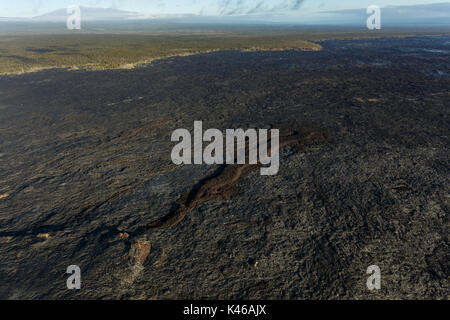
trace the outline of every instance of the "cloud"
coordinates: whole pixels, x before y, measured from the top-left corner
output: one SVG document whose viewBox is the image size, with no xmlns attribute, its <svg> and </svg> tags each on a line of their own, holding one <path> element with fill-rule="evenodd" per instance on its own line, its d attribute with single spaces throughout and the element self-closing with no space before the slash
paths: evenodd
<svg viewBox="0 0 450 320">
<path fill-rule="evenodd" d="M 412 25 L 429 24 L 442 24 L 449 25 L 450 19 L 450 2 L 445 3 L 439 3 L 424 5 L 391 6 L 381 8 L 381 16 L 382 24 L 393 25 L 408 24 Z M 352 23 L 358 23 L 362 24 L 368 17 L 365 7 L 360 9 L 353 9 L 337 11 L 323 11 L 322 13 L 328 14 L 337 19 L 345 19 L 345 21 Z"/>
<path fill-rule="evenodd" d="M 43 0 L 37 0 L 39 1 L 35 1 L 34 5 L 32 10 L 33 14 L 38 14 L 41 10 L 42 9 L 44 4 L 43 5 Z"/>
<path fill-rule="evenodd" d="M 402 16 L 409 17 L 441 16 L 445 16 L 450 17 L 450 1 L 445 3 L 438 3 L 422 5 L 391 6 L 381 8 L 381 12 L 386 16 L 392 18 L 397 18 Z M 358 17 L 366 15 L 366 11 L 365 7 L 360 9 L 354 9 L 335 11 L 324 11 L 325 13 L 329 13 L 341 15 L 352 16 Z"/>
<path fill-rule="evenodd" d="M 305 0 L 281 0 L 277 1 L 257 0 L 218 0 L 219 8 L 219 15 L 225 16 L 236 15 L 248 15 L 252 14 L 273 13 L 299 10 Z"/>
</svg>

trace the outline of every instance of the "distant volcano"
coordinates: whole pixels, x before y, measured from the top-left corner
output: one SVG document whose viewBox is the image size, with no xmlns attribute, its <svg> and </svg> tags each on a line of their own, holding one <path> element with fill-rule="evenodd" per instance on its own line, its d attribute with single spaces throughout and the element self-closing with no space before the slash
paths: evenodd
<svg viewBox="0 0 450 320">
<path fill-rule="evenodd" d="M 215 15 L 204 15 L 200 13 L 181 14 L 165 14 L 138 12 L 133 12 L 110 8 L 80 7 L 83 21 L 107 21 L 152 20 L 168 22 L 199 23 L 236 23 L 249 24 L 284 23 L 307 24 L 365 26 L 368 15 L 365 8 L 331 11 L 327 10 L 305 13 L 299 12 L 297 16 L 291 14 L 285 15 L 274 14 L 274 8 L 268 9 L 262 6 L 256 8 L 242 7 L 238 8 L 227 6 Z M 391 6 L 381 8 L 382 26 L 418 26 L 449 25 L 450 17 L 450 2 L 423 5 Z M 0 17 L 0 22 L 31 22 L 65 22 L 68 17 L 67 8 L 63 8 L 38 16 L 31 18 Z M 297 8 L 293 5 L 278 7 L 276 9 Z"/>
<path fill-rule="evenodd" d="M 450 2 L 443 3 L 439 3 L 420 5 L 394 6 L 381 7 L 382 23 L 392 26 L 401 25 L 412 25 L 417 26 L 418 24 L 425 25 L 448 25 L 450 21 Z M 364 25 L 368 15 L 367 14 L 365 8 L 355 9 L 323 12 L 332 15 L 327 18 L 337 22 L 343 23 Z"/>
<path fill-rule="evenodd" d="M 80 7 L 81 13 L 83 20 L 97 21 L 116 20 L 124 20 L 133 18 L 138 17 L 139 13 L 126 11 L 110 8 L 100 8 L 84 7 Z M 43 15 L 37 16 L 32 18 L 32 20 L 37 21 L 54 22 L 65 21 L 70 14 L 67 12 L 67 8 L 59 9 Z"/>
</svg>

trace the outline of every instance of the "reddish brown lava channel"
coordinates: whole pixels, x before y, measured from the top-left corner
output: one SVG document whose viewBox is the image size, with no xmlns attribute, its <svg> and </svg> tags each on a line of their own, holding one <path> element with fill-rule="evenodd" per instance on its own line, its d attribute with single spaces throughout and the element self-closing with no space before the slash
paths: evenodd
<svg viewBox="0 0 450 320">
<path fill-rule="evenodd" d="M 234 164 L 232 165 L 223 165 L 213 174 L 203 179 L 198 183 L 189 191 L 182 195 L 179 200 L 170 212 L 165 216 L 138 229 L 138 234 L 144 234 L 155 230 L 172 227 L 176 225 L 180 222 L 199 205 L 212 199 L 229 199 L 231 194 L 235 192 L 238 181 L 244 176 L 253 171 L 258 169 L 260 165 L 245 164 L 241 165 Z M 280 138 L 279 149 L 288 146 L 292 146 L 297 152 L 308 146 L 323 143 L 327 141 L 327 135 L 323 130 L 313 129 L 305 129 L 296 131 L 291 129 L 286 132 L 281 131 Z"/>
</svg>

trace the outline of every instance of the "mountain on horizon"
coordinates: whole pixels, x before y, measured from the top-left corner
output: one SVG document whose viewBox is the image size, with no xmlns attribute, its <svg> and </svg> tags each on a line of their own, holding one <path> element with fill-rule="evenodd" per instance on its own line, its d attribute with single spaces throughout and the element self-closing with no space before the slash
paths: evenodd
<svg viewBox="0 0 450 320">
<path fill-rule="evenodd" d="M 80 6 L 81 15 L 83 20 L 92 21 L 117 20 L 124 20 L 139 16 L 139 14 L 135 12 L 131 12 L 112 8 L 104 8 L 84 7 Z M 71 15 L 67 12 L 67 8 L 63 9 L 60 9 L 41 15 L 31 18 L 33 21 L 52 22 L 66 21 L 68 16 Z"/>
<path fill-rule="evenodd" d="M 83 21 L 113 21 L 153 20 L 169 22 L 192 23 L 227 23 L 258 24 L 281 23 L 315 25 L 319 24 L 326 25 L 361 25 L 365 26 L 367 15 L 365 8 L 333 11 L 323 11 L 297 17 L 265 14 L 240 16 L 226 15 L 210 16 L 206 16 L 194 14 L 158 14 L 133 12 L 110 8 L 80 7 Z M 390 6 L 381 8 L 382 18 L 382 24 L 386 26 L 392 26 L 413 25 L 417 26 L 440 25 L 450 25 L 450 2 L 419 5 Z M 69 15 L 66 8 L 56 10 L 42 15 L 31 18 L 4 18 L 0 17 L 0 22 L 62 22 L 66 21 Z"/>
<path fill-rule="evenodd" d="M 448 25 L 450 24 L 450 2 L 444 2 L 440 3 L 412 5 L 393 6 L 381 7 L 381 14 L 382 24 L 389 25 L 418 25 L 422 24 L 433 25 L 441 24 Z M 331 19 L 341 22 L 360 24 L 364 24 L 364 21 L 368 18 L 365 9 L 350 9 L 348 10 L 330 11 L 324 12 L 331 15 Z"/>
</svg>

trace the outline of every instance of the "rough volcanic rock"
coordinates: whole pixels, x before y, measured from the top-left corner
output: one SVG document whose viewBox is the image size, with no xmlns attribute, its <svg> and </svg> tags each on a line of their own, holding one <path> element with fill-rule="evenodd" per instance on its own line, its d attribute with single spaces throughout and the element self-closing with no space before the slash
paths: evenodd
<svg viewBox="0 0 450 320">
<path fill-rule="evenodd" d="M 144 299 L 217 298 L 314 299 L 449 298 L 448 267 L 450 52 L 449 37 L 330 41 L 321 43 L 324 49 L 318 52 L 224 52 L 166 59 L 138 69 L 94 72 L 55 70 L 0 78 L 0 298 L 47 299 L 51 298 Z M 288 144 L 281 150 L 279 175 L 263 176 L 251 169 L 227 187 L 227 197 L 210 196 L 215 183 L 203 184 L 206 196 L 173 224 L 139 233 L 143 226 L 153 226 L 176 208 L 206 177 L 214 177 L 218 166 L 175 166 L 170 159 L 172 131 L 178 128 L 192 129 L 195 120 L 203 120 L 204 128 L 271 128 L 289 126 L 327 136 L 297 148 Z M 367 267 L 376 263 L 382 270 L 382 289 L 373 292 L 366 289 Z M 82 270 L 82 290 L 66 290 L 67 266 L 76 264 Z"/>
</svg>

